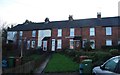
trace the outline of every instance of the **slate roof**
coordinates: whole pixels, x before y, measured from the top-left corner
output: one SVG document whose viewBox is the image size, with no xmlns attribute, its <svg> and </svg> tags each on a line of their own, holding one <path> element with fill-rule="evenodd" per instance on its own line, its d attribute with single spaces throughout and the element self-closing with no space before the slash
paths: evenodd
<svg viewBox="0 0 120 75">
<path fill-rule="evenodd" d="M 8 30 L 11 31 L 25 31 L 29 30 L 27 31 L 32 30 L 42 30 L 46 29 L 59 28 L 73 28 L 84 27 L 88 26 L 88 27 L 103 26 L 120 26 L 120 16 L 115 16 L 117 17 L 111 17 L 99 18 L 101 19 L 97 18 L 84 19 L 80 19 L 71 21 L 67 20 L 61 21 L 52 21 L 48 23 L 43 22 L 39 23 L 33 23 L 23 24 L 19 24 L 16 26 Z"/>
</svg>

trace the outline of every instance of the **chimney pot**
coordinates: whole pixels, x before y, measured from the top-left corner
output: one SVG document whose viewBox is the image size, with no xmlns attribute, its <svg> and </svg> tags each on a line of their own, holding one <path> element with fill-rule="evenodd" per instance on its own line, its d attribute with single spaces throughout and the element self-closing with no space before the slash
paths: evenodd
<svg viewBox="0 0 120 75">
<path fill-rule="evenodd" d="M 73 21 L 73 15 L 69 15 L 69 21 Z"/>
<path fill-rule="evenodd" d="M 97 18 L 99 18 L 100 20 L 101 16 L 101 12 L 97 12 Z"/>
<path fill-rule="evenodd" d="M 49 23 L 49 18 L 45 18 L 45 23 Z"/>
<path fill-rule="evenodd" d="M 11 28 L 13 28 L 13 25 L 11 25 Z"/>
</svg>

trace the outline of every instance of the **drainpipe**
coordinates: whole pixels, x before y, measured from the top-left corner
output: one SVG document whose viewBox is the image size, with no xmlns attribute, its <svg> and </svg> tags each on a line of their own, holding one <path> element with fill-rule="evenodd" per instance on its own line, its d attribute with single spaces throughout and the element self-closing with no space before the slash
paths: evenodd
<svg viewBox="0 0 120 75">
<path fill-rule="evenodd" d="M 81 29 L 81 39 L 80 37 L 81 48 L 82 50 L 82 43 L 83 45 L 82 40 L 82 26 Z"/>
<path fill-rule="evenodd" d="M 21 42 L 21 53 L 20 58 L 24 57 L 23 56 L 23 51 L 22 44 L 22 40 Z"/>
</svg>

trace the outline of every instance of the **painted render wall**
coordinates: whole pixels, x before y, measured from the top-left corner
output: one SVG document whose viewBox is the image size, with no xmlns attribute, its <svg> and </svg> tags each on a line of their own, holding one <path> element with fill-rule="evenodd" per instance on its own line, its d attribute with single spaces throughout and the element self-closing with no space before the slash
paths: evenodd
<svg viewBox="0 0 120 75">
<path fill-rule="evenodd" d="M 42 39 L 45 37 L 51 37 L 51 30 L 38 30 L 38 45 L 36 46 L 40 47 L 42 44 Z"/>
</svg>

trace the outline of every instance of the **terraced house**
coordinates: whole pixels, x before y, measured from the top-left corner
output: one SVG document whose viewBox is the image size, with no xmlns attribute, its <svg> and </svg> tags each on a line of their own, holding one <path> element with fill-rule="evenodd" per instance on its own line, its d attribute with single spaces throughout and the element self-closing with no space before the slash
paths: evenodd
<svg viewBox="0 0 120 75">
<path fill-rule="evenodd" d="M 102 18 L 100 13 L 97 13 L 97 18 L 79 19 L 74 20 L 72 16 L 69 16 L 68 20 L 58 21 L 49 21 L 49 18 L 47 18 L 46 17 L 45 22 L 36 23 L 27 21 L 26 22 L 22 24 L 18 24 L 17 26 L 13 27 L 8 30 L 8 35 L 7 40 L 8 40 L 7 44 L 10 40 L 12 40 L 15 47 L 16 48 L 21 48 L 21 47 L 27 50 L 31 49 L 35 49 L 39 47 L 42 47 L 43 51 L 55 51 L 67 49 L 74 49 L 79 50 L 82 48 L 84 48 L 84 44 L 86 41 L 88 39 L 93 42 L 94 42 L 94 44 L 90 46 L 94 49 L 99 49 L 103 46 L 112 46 L 120 44 L 120 20 L 119 16 L 113 17 L 106 17 Z"/>
</svg>

